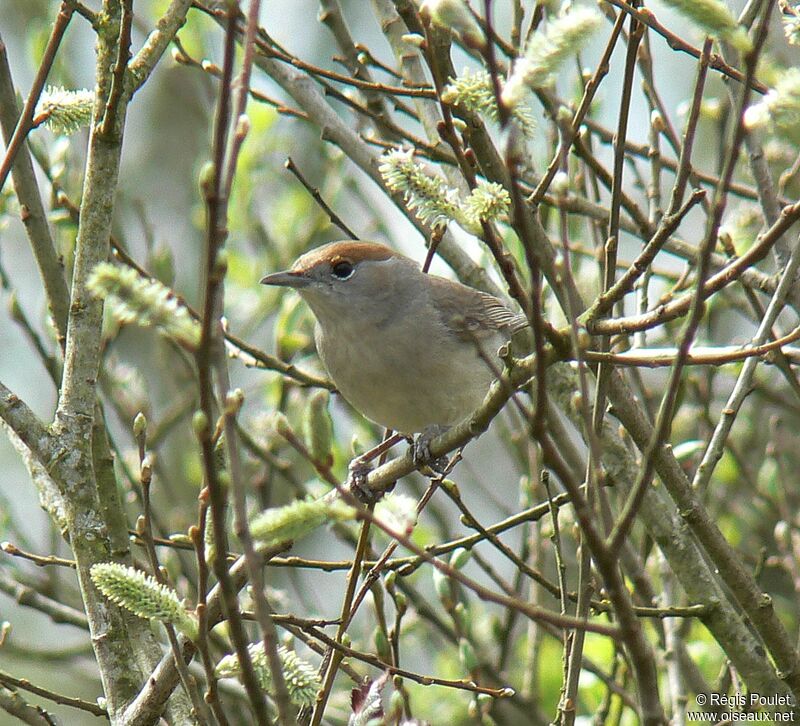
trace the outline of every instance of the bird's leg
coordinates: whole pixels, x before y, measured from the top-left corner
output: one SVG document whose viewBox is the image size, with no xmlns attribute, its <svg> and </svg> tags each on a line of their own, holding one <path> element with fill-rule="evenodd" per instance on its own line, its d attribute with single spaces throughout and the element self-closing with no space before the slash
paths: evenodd
<svg viewBox="0 0 800 726">
<path fill-rule="evenodd" d="M 370 504 L 376 498 L 374 493 L 370 490 L 367 484 L 367 477 L 372 468 L 370 463 L 358 457 L 351 460 L 348 469 L 348 475 L 346 484 L 346 488 L 360 501 L 365 504 Z"/>
<path fill-rule="evenodd" d="M 430 444 L 433 439 L 446 431 L 449 427 L 435 424 L 425 428 L 414 440 L 412 446 L 412 457 L 415 465 L 428 465 L 436 474 L 441 474 L 446 471 L 448 460 L 447 456 L 443 456 L 434 458 L 430 449 Z"/>
<path fill-rule="evenodd" d="M 388 433 L 381 443 L 359 456 L 352 459 L 348 467 L 347 487 L 359 500 L 366 504 L 373 503 L 382 497 L 385 491 L 373 491 L 368 487 L 367 478 L 372 468 L 371 462 L 382 455 L 398 442 L 404 439 L 403 435 Z"/>
</svg>

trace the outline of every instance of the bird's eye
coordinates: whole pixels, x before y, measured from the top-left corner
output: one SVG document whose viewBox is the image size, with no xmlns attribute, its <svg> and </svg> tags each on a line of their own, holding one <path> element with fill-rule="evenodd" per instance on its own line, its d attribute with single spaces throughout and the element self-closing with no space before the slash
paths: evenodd
<svg viewBox="0 0 800 726">
<path fill-rule="evenodd" d="M 335 277 L 341 280 L 346 280 L 351 277 L 354 271 L 354 265 L 348 261 L 342 260 L 333 265 L 332 272 Z"/>
</svg>

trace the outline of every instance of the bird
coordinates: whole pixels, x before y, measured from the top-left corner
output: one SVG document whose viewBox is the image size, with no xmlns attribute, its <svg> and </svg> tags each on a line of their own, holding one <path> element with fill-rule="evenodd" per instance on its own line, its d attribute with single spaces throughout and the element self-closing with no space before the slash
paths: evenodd
<svg viewBox="0 0 800 726">
<path fill-rule="evenodd" d="M 526 317 L 509 309 L 499 298 L 454 281 L 424 272 L 415 261 L 378 242 L 344 240 L 326 244 L 301 255 L 289 269 L 264 276 L 261 284 L 294 288 L 310 308 L 316 320 L 315 343 L 320 358 L 340 394 L 352 407 L 376 424 L 408 436 L 418 435 L 412 452 L 417 463 L 429 458 L 428 444 L 433 437 L 466 419 L 481 405 L 500 366 L 497 350 L 528 323 Z"/>
</svg>

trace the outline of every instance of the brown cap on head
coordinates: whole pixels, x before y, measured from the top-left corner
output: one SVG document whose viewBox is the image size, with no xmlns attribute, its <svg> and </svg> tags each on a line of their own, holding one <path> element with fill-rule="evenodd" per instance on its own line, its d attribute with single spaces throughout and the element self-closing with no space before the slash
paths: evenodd
<svg viewBox="0 0 800 726">
<path fill-rule="evenodd" d="M 324 266 L 325 270 L 330 270 L 342 263 L 346 263 L 352 266 L 367 260 L 382 261 L 392 259 L 406 259 L 401 255 L 396 253 L 387 246 L 376 243 L 348 240 L 327 244 L 312 250 L 303 255 L 295 262 L 290 270 L 273 273 L 261 279 L 261 284 L 301 288 L 312 284 L 312 272 L 318 268 Z"/>
<path fill-rule="evenodd" d="M 292 271 L 301 273 L 312 269 L 321 263 L 327 263 L 334 265 L 343 260 L 354 264 L 366 260 L 373 260 L 380 261 L 401 256 L 385 245 L 377 243 L 347 240 L 327 244 L 312 250 L 300 257 L 292 267 Z"/>
</svg>

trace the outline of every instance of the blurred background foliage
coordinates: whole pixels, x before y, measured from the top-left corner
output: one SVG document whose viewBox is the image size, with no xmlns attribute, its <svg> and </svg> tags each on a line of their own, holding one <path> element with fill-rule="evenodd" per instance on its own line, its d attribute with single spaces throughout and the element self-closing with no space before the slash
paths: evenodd
<svg viewBox="0 0 800 726">
<path fill-rule="evenodd" d="M 252 127 L 240 159 L 230 208 L 225 317 L 230 330 L 258 347 L 308 370 L 321 371 L 314 352 L 312 315 L 293 293 L 257 285 L 261 275 L 287 267 L 301 252 L 342 236 L 284 165 L 289 157 L 359 237 L 385 242 L 422 261 L 425 241 L 378 188 L 308 122 L 252 100 L 248 112 Z M 167 55 L 129 109 L 113 234 L 133 258 L 192 305 L 197 307 L 206 216 L 197 176 L 208 159 L 217 80 L 199 68 L 177 63 Z M 789 539 L 798 537 L 798 401 L 771 367 L 763 366 L 706 499 L 723 532 L 771 594 L 790 632 L 797 633 L 797 565 Z M 149 445 L 155 453 L 155 522 L 160 536 L 184 532 L 195 522 L 202 473 L 190 418 L 197 405 L 192 363 L 174 343 L 147 329 L 119 328 L 109 318 L 101 384 L 116 455 L 116 468 L 133 523 L 142 507 L 135 481 L 138 462 L 131 425 L 140 410 L 150 422 Z M 50 352 L 56 350 L 42 291 L 9 183 L 0 199 L 0 259 L 5 307 L 0 319 L 0 379 L 49 421 L 56 396 L 39 356 L 15 320 L 21 309 Z M 243 356 L 230 364 L 233 380 L 246 394 L 240 421 L 248 450 L 247 473 L 260 508 L 324 489 L 311 468 L 275 433 L 271 416 L 279 408 L 300 432 L 309 393 L 274 372 L 254 369 Z M 0 595 L 0 617 L 14 626 L 0 650 L 0 669 L 91 701 L 102 692 L 86 634 L 19 604 L 5 592 Z M 507 614 L 472 597 L 466 599 L 471 637 L 482 661 L 503 663 L 503 678 L 543 714 L 555 714 L 562 677 L 562 645 Z M 466 504 L 486 525 L 544 498 L 539 486 L 527 481 L 529 442 L 519 439 L 512 411 L 470 446 L 454 475 Z M 30 551 L 68 556 L 68 548 L 39 506 L 27 473 L 7 438 L 0 437 L 0 538 Z M 692 470 L 718 411 L 741 366 L 694 368 L 686 378 L 672 434 L 673 445 L 686 451 L 685 465 Z M 18 89 L 30 88 L 58 3 L 53 0 L 1 0 L 0 26 Z M 263 3 L 262 24 L 278 42 L 305 60 L 328 68 L 339 49 L 318 19 L 315 0 L 271 0 Z M 270 567 L 268 581 L 277 611 L 336 619 L 346 572 Z M 465 677 L 458 651 L 425 616 L 412 611 L 403 622 L 402 658 L 408 668 L 452 678 Z M 64 140 L 38 128 L 29 142 L 50 170 L 39 173 L 42 190 L 60 189 L 75 205 L 80 201 L 87 131 Z M 651 49 L 663 103 L 680 129 L 694 79 L 694 62 L 654 38 Z M 717 174 L 725 154 L 721 144 L 730 111 L 724 81 L 710 76 L 695 156 L 696 167 Z M 48 80 L 68 88 L 93 88 L 94 32 L 78 18 L 71 25 Z M 756 328 L 739 291 L 712 298 L 699 335 L 704 344 L 746 344 Z M 334 472 L 342 480 L 351 455 L 378 442 L 381 432 L 333 396 Z M 407 684 L 415 713 L 435 724 L 477 723 L 465 692 Z M 2 554 L 0 574 L 80 609 L 76 583 L 62 569 L 38 568 Z M 178 37 L 190 57 L 220 63 L 222 35 L 214 21 L 193 11 Z M 447 540 L 466 531 L 449 499 L 436 495 L 413 535 L 418 544 Z M 687 620 L 681 634 L 705 681 L 716 684 L 726 659 L 702 625 Z M 366 2 L 341 2 L 355 38 L 392 66 L 392 54 Z M 550 520 L 511 531 L 504 539 L 516 552 L 529 545 L 548 575 L 555 579 Z M 724 222 L 739 255 L 751 244 L 762 225 L 754 201 L 735 200 Z M 583 218 L 570 219 L 572 239 L 580 241 L 586 254 L 575 254 L 576 273 L 587 296 L 598 289 L 597 264 Z M 348 560 L 353 550 L 326 529 L 295 545 L 292 554 L 313 559 Z M 613 129 L 621 80 L 621 49 L 592 109 L 594 118 Z M 70 269 L 77 229 L 53 191 L 50 216 L 60 253 Z M 758 76 L 770 86 L 797 54 L 782 43 L 778 22 Z M 589 635 L 585 658 L 626 683 L 623 666 L 606 638 Z M 180 591 L 192 598 L 192 557 L 164 547 L 158 553 Z M 587 669 L 581 682 L 579 713 L 588 720 L 608 696 L 605 684 Z M 776 178 L 797 158 L 797 140 L 785 135 L 769 139 L 765 148 Z M 541 131 L 530 145 L 534 168 L 544 168 L 552 152 L 552 132 L 537 104 L 534 109 Z M 650 300 L 667 291 L 685 269 L 685 262 L 662 254 Z M 429 570 L 421 567 L 409 580 L 437 617 L 446 619 Z M 641 94 L 634 94 L 628 138 L 646 144 L 651 117 Z M 134 45 L 140 44 L 166 0 L 137 0 Z M 374 627 L 373 609 L 364 607 L 349 632 L 359 648 L 370 650 Z M 573 573 L 576 554 L 571 510 L 566 506 L 559 517 L 568 572 Z M 346 723 L 350 686 L 343 681 L 334 691 L 330 723 Z M 656 586 L 660 580 L 651 541 L 636 529 L 635 544 Z M 657 401 L 667 375 L 662 371 L 640 371 L 642 393 Z M 488 547 L 479 550 L 502 578 L 512 582 L 520 573 Z M 700 37 L 679 16 L 653 2 L 663 22 L 697 41 Z M 695 209 L 680 228 L 683 238 L 694 241 L 702 234 L 703 216 Z M 48 703 L 48 710 L 75 726 L 97 722 L 95 718 Z M 557 82 L 561 97 L 578 100 L 580 87 L 573 68 Z M 239 691 L 226 692 L 232 723 L 249 723 Z M 285 96 L 262 72 L 254 72 L 253 88 L 286 102 Z M 476 261 L 490 268 L 488 253 L 459 229 L 457 234 Z M 672 344 L 680 324 L 677 320 L 647 340 L 652 346 Z M 499 2 L 495 13 L 499 33 L 508 35 L 511 3 Z M 604 41 L 596 39 L 580 58 L 591 69 Z M 620 256 L 630 260 L 641 243 L 625 233 Z M 420 495 L 425 482 L 416 475 L 399 486 Z M 643 199 L 646 192 L 631 165 L 631 193 Z M 360 128 L 364 122 L 333 101 L 348 123 Z M 784 521 L 791 532 L 777 542 L 773 530 Z M 610 164 L 611 148 L 600 145 L 597 157 Z M 456 51 L 456 68 L 475 63 Z M 466 573 L 482 578 L 482 570 L 472 561 Z M 795 179 L 783 191 L 790 198 L 799 190 Z M 546 223 L 557 226 L 554 213 L 543 212 Z M 738 178 L 753 183 L 744 164 Z M 435 272 L 451 274 L 437 259 Z M 622 723 L 634 723 L 628 710 Z"/>
</svg>

